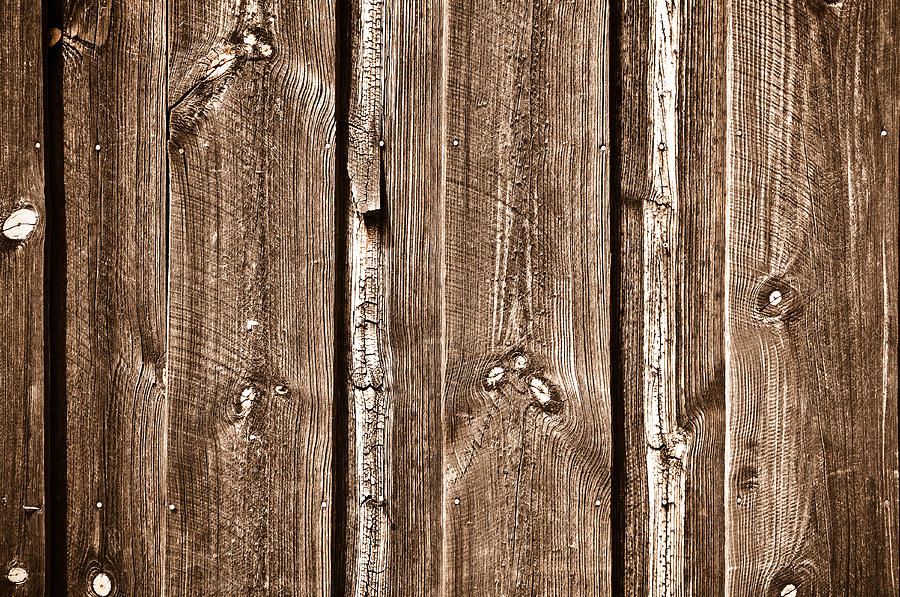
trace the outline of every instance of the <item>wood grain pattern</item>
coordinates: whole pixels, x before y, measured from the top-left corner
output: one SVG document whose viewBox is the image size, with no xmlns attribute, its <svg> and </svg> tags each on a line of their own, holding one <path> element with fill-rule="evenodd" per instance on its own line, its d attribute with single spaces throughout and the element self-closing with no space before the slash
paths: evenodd
<svg viewBox="0 0 900 597">
<path fill-rule="evenodd" d="M 168 499 L 173 508 L 168 517 L 166 595 L 330 595 L 331 576 L 331 486 L 335 272 L 334 140 L 334 5 L 330 2 L 241 2 L 170 2 L 169 159 L 171 182 Z"/>
<path fill-rule="evenodd" d="M 607 144 L 608 76 L 607 4 L 603 2 L 498 2 L 478 0 L 447 3 L 446 179 L 444 261 L 445 324 L 444 446 L 445 595 L 608 595 L 610 590 L 610 422 L 608 328 L 609 241 Z"/>
<path fill-rule="evenodd" d="M 617 65 L 620 75 L 617 180 L 621 182 L 616 224 L 619 231 L 615 255 L 618 262 L 617 297 L 621 350 L 613 350 L 621 374 L 624 433 L 622 495 L 618 503 L 625 520 L 621 530 L 622 584 L 618 589 L 625 595 L 720 594 L 724 578 L 724 319 L 723 314 L 724 267 L 724 14 L 722 6 L 663 0 L 646 5 L 628 4 L 624 10 Z"/>
<path fill-rule="evenodd" d="M 440 114 L 442 26 L 440 3 L 398 2 L 383 5 L 384 116 L 380 166 L 383 193 L 379 211 L 358 216 L 359 201 L 348 201 L 351 222 L 349 241 L 353 351 L 352 373 L 354 468 L 349 477 L 349 523 L 346 532 L 348 559 L 346 595 L 425 595 L 440 592 L 442 496 L 440 411 L 441 407 L 441 159 L 443 146 Z M 349 162 L 359 159 L 353 152 L 353 116 L 351 105 Z M 372 387 L 370 371 L 378 372 L 379 366 L 383 371 L 380 387 Z M 376 349 L 367 353 L 363 338 L 377 336 L 368 344 Z M 358 293 L 364 284 L 373 301 Z"/>
<path fill-rule="evenodd" d="M 107 5 L 71 0 L 64 8 L 62 96 L 66 244 L 65 359 L 65 394 L 67 402 L 67 588 L 70 595 L 90 595 L 92 579 L 101 570 L 109 576 L 118 595 L 158 595 L 162 589 L 165 501 L 164 492 L 166 259 L 165 106 L 166 52 L 163 3 L 151 1 Z"/>
<path fill-rule="evenodd" d="M 729 112 L 730 171 L 728 180 L 727 387 L 726 593 L 730 595 L 783 595 L 793 587 L 798 595 L 898 595 L 897 346 L 898 83 L 898 4 L 852 0 L 834 3 L 781 1 L 765 4 L 737 0 L 730 13 Z"/>
<path fill-rule="evenodd" d="M 0 544 L 0 595 L 42 595 L 44 591 L 44 431 L 43 294 L 45 217 L 44 192 L 41 5 L 35 2 L 24 2 L 1 12 L 0 35 L 4 41 L 0 49 L 0 128 L 4 133 L 0 146 L 0 328 L 0 408 L 4 414 L 0 427 Z M 24 220 L 17 229 L 12 228 L 18 209 L 37 216 L 33 230 Z M 12 568 L 22 569 L 27 576 L 17 588 L 10 580 L 9 573 Z"/>
</svg>

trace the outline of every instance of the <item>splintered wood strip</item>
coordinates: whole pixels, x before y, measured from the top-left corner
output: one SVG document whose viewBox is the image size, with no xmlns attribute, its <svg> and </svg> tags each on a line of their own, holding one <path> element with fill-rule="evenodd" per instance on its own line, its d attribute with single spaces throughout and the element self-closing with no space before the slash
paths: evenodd
<svg viewBox="0 0 900 597">
<path fill-rule="evenodd" d="M 0 593 L 37 596 L 45 594 L 44 409 L 44 308 L 43 291 L 45 230 L 41 10 L 39 3 L 30 2 L 4 11 L 0 24 L 0 33 L 4 42 L 0 49 L 0 130 L 4 132 L 0 147 L 0 323 L 0 405 L 3 415 L 0 425 L 0 479 Z"/>
<path fill-rule="evenodd" d="M 382 130 L 384 114 L 385 52 L 385 20 L 386 2 L 382 0 L 351 0 L 353 19 L 350 35 L 353 55 L 351 72 L 350 107 L 348 118 L 349 152 L 347 165 L 353 199 L 357 213 L 365 214 L 380 208 L 382 190 L 381 186 L 382 164 L 381 149 L 383 145 Z"/>
<path fill-rule="evenodd" d="M 65 269 L 65 362 L 54 365 L 65 369 L 67 494 L 66 561 L 67 594 L 90 595 L 96 575 L 104 573 L 118 595 L 148 596 L 162 593 L 165 515 L 165 393 L 164 386 L 166 302 L 165 29 L 165 2 L 122 3 L 112 10 L 96 2 L 67 1 L 62 26 L 62 100 L 65 207 Z"/>
<path fill-rule="evenodd" d="M 168 502 L 166 595 L 331 595 L 332 425 L 334 388 L 335 214 L 334 191 L 335 155 L 335 10 L 333 2 L 239 2 L 178 0 L 169 3 L 169 155 L 171 194 L 170 267 Z"/>
<path fill-rule="evenodd" d="M 849 1 L 814 5 L 787 0 L 765 3 L 737 0 L 729 12 L 729 159 L 727 226 L 727 386 L 726 595 L 898 595 L 897 364 L 897 237 L 900 70 L 897 32 L 900 4 Z"/>
<path fill-rule="evenodd" d="M 609 367 L 609 217 L 607 148 L 608 80 L 608 4 L 600 0 L 553 3 L 476 1 L 447 3 L 446 178 L 444 260 L 445 330 L 444 427 L 445 595 L 610 595 L 610 481 L 611 441 Z"/>
</svg>

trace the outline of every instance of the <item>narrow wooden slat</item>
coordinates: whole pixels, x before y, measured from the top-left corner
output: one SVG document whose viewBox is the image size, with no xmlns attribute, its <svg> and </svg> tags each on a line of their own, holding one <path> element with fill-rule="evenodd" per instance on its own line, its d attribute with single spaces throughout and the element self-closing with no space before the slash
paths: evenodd
<svg viewBox="0 0 900 597">
<path fill-rule="evenodd" d="M 440 407 L 441 403 L 441 159 L 443 146 L 440 115 L 442 59 L 442 3 L 436 1 L 384 3 L 379 36 L 383 41 L 383 105 L 376 109 L 384 113 L 376 179 L 383 185 L 378 212 L 370 208 L 363 218 L 351 213 L 350 239 L 362 239 L 361 228 L 365 219 L 366 239 L 377 239 L 377 268 L 368 271 L 367 285 L 375 284 L 376 306 L 360 304 L 357 293 L 350 293 L 351 323 L 357 336 L 361 319 L 377 322 L 384 373 L 380 394 L 383 417 L 366 417 L 366 401 L 355 399 L 352 413 L 354 456 L 348 482 L 349 521 L 346 530 L 347 562 L 345 595 L 429 596 L 440 592 L 442 496 Z M 384 460 L 384 477 L 376 494 L 366 480 L 373 476 L 359 466 L 372 462 L 375 454 Z M 348 210 L 362 209 L 353 180 L 360 175 L 361 168 L 349 168 L 353 201 L 347 201 Z M 349 124 L 349 163 L 360 159 L 354 152 L 353 108 L 351 104 Z M 363 257 L 359 242 L 350 242 L 349 257 L 351 267 Z M 383 517 L 384 529 L 372 534 L 364 521 L 379 520 L 372 515 Z M 364 8 L 360 8 L 350 25 L 359 31 Z M 370 389 L 354 387 L 354 398 L 370 395 Z M 357 363 L 353 363 L 354 382 L 359 379 Z M 377 440 L 366 445 L 360 433 Z M 381 434 L 374 431 L 381 421 L 385 425 Z M 365 272 L 357 267 L 353 280 Z"/>
<path fill-rule="evenodd" d="M 444 429 L 445 595 L 610 595 L 610 483 L 611 441 L 609 367 L 609 217 L 607 152 L 608 73 L 607 2 L 599 1 L 550 2 L 448 1 L 446 52 L 446 192 L 444 216 L 445 375 L 443 417 Z"/>
<path fill-rule="evenodd" d="M 897 364 L 897 279 L 898 157 L 900 77 L 897 29 L 900 19 L 899 5 L 858 0 L 817 4 L 782 0 L 767 4 L 737 0 L 730 11 L 729 118 L 727 357 L 727 531 L 726 594 L 735 595 L 880 595 L 898 595 Z"/>
<path fill-rule="evenodd" d="M 67 402 L 67 586 L 69 594 L 90 594 L 93 581 L 110 584 L 119 595 L 159 595 L 162 589 L 164 509 L 165 423 L 164 373 L 166 296 L 165 265 L 165 2 L 154 0 L 107 5 L 71 0 L 64 8 L 62 95 L 66 254 L 53 256 L 66 262 L 65 339 L 65 370 L 65 395 Z"/>
<path fill-rule="evenodd" d="M 0 594 L 44 595 L 44 368 L 43 364 L 44 188 L 41 11 L 40 2 L 11 3 L 0 17 L 0 34 L 5 43 L 0 48 L 0 128 L 4 133 L 0 148 L 0 323 L 0 407 L 4 414 L 0 429 L 0 559 Z"/>
<path fill-rule="evenodd" d="M 171 192 L 168 464 L 167 595 L 329 595 L 331 581 L 331 489 L 335 249 L 334 4 L 330 2 L 264 3 L 178 0 L 169 4 L 169 154 Z"/>
<path fill-rule="evenodd" d="M 684 565 L 672 570 L 668 594 L 720 597 L 725 577 L 725 527 L 724 523 L 725 461 L 724 297 L 725 287 L 725 174 L 727 157 L 725 140 L 726 110 L 726 3 L 697 0 L 680 0 L 678 28 L 680 33 L 677 73 L 676 170 L 679 202 L 675 246 L 675 362 L 678 423 L 690 439 L 690 449 L 684 454 L 684 522 L 680 548 Z"/>
<path fill-rule="evenodd" d="M 625 521 L 621 530 L 622 592 L 627 595 L 719 594 L 724 580 L 724 320 L 722 310 L 724 288 L 724 135 L 725 97 L 724 6 L 672 0 L 627 4 L 622 13 L 619 72 L 622 82 L 617 143 L 621 143 L 616 181 L 620 182 L 616 258 L 619 262 L 617 287 L 621 350 L 613 351 L 621 373 L 624 432 L 621 511 Z"/>
</svg>

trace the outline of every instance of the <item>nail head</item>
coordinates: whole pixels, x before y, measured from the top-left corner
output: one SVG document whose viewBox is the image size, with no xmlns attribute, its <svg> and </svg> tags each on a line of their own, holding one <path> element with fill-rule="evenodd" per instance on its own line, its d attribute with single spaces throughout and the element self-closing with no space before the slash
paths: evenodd
<svg viewBox="0 0 900 597">
<path fill-rule="evenodd" d="M 773 290 L 769 296 L 769 304 L 772 306 L 777 306 L 782 302 L 783 298 L 783 294 L 778 290 Z"/>
<path fill-rule="evenodd" d="M 792 584 L 787 584 L 780 593 L 781 597 L 796 597 L 797 593 L 796 587 Z"/>
</svg>

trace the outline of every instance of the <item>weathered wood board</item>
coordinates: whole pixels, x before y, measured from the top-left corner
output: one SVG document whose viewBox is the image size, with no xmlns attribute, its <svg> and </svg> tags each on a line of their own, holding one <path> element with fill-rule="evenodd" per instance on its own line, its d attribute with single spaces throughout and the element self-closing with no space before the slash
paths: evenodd
<svg viewBox="0 0 900 597">
<path fill-rule="evenodd" d="M 794 588 L 798 595 L 897 595 L 900 590 L 897 454 L 898 139 L 900 135 L 900 72 L 897 4 L 865 2 L 810 3 L 785 0 L 766 4 L 737 0 L 730 13 L 728 138 L 729 150 L 727 225 L 726 529 L 726 594 L 731 595 L 786 595 Z"/>
<path fill-rule="evenodd" d="M 617 265 L 616 288 L 618 345 L 613 351 L 621 410 L 623 454 L 617 456 L 622 485 L 617 507 L 623 520 L 613 547 L 621 559 L 619 593 L 626 595 L 719 595 L 724 581 L 724 451 L 725 429 L 724 344 L 724 177 L 726 164 L 725 13 L 724 5 L 663 0 L 627 3 L 623 9 L 618 51 L 619 81 L 616 100 L 619 106 L 615 142 L 617 194 L 615 259 Z"/>
<path fill-rule="evenodd" d="M 332 2 L 267 3 L 263 2 L 178 1 L 169 3 L 169 74 L 170 274 L 167 468 L 169 513 L 166 540 L 166 595 L 331 595 L 332 439 L 335 276 L 335 171 L 334 6 Z"/>
<path fill-rule="evenodd" d="M 609 540 L 611 439 L 608 331 L 609 315 L 608 35 L 608 5 L 605 1 L 545 2 L 497 2 L 489 1 L 446 3 L 445 193 L 443 217 L 444 367 L 443 410 L 444 455 L 444 595 L 609 595 L 611 580 Z"/>
<path fill-rule="evenodd" d="M 0 595 L 344 595 L 362 597 L 445 595 L 805 596 L 900 595 L 897 360 L 900 119 L 900 5 L 871 2 L 627 0 L 422 1 L 142 0 L 125 4 L 70 0 L 43 8 L 28 1 L 0 20 L 1 123 L 0 174 L 0 404 L 3 408 L 0 476 Z M 42 22 L 61 31 L 51 57 L 42 52 Z"/>
<path fill-rule="evenodd" d="M 165 510 L 165 417 L 164 372 L 166 353 L 166 113 L 165 99 L 166 59 L 165 4 L 160 2 L 118 3 L 113 7 L 73 0 L 65 4 L 62 31 L 62 69 L 63 169 L 65 250 L 52 258 L 65 260 L 65 297 L 63 319 L 65 361 L 52 364 L 64 369 L 67 485 L 66 566 L 54 574 L 64 576 L 68 595 L 91 594 L 92 587 L 110 585 L 121 596 L 159 595 L 163 587 Z"/>
<path fill-rule="evenodd" d="M 381 55 L 369 52 L 367 61 L 359 61 L 368 40 L 358 30 L 351 40 L 350 99 L 347 114 L 347 196 L 343 197 L 348 227 L 348 281 L 350 393 L 347 487 L 347 522 L 343 536 L 345 549 L 339 595 L 422 595 L 439 593 L 442 570 L 442 477 L 441 395 L 443 358 L 442 337 L 442 164 L 445 141 L 441 118 L 442 80 L 442 15 L 440 2 L 354 3 L 349 25 L 362 31 L 364 20 L 380 25 Z M 369 80 L 359 69 L 381 72 L 373 81 L 381 88 L 367 92 L 382 103 L 369 109 L 383 114 L 374 160 L 379 196 L 361 190 L 372 154 L 360 146 L 359 115 L 357 84 Z M 377 336 L 377 358 L 372 358 L 365 339 Z M 379 385 L 377 368 L 384 370 Z"/>
<path fill-rule="evenodd" d="M 0 71 L 3 81 L 0 91 L 0 130 L 4 132 L 0 147 L 0 317 L 0 407 L 4 414 L 0 423 L 0 564 L 0 595 L 40 595 L 44 594 L 45 528 L 44 487 L 44 302 L 43 298 L 45 214 L 44 188 L 41 5 L 36 2 L 25 2 L 18 11 L 4 9 L 0 15 L 0 33 L 4 42 L 0 50 Z"/>
</svg>

